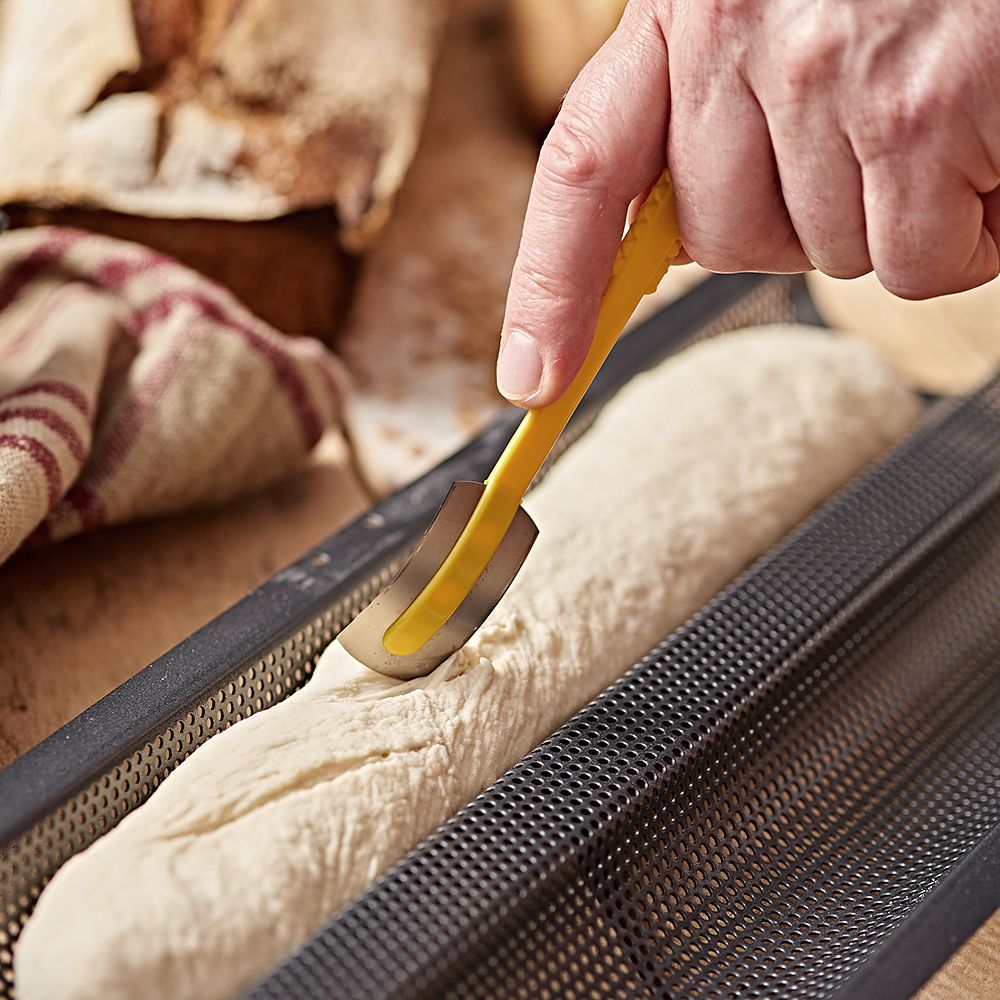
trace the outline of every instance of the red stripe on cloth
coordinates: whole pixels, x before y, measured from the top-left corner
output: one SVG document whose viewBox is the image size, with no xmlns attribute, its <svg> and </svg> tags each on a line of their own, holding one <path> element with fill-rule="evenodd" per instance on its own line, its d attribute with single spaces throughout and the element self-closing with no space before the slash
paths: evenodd
<svg viewBox="0 0 1000 1000">
<path fill-rule="evenodd" d="M 176 305 L 190 305 L 200 310 L 207 318 L 242 336 L 253 349 L 266 359 L 278 382 L 285 391 L 298 418 L 307 449 L 319 440 L 323 430 L 323 423 L 310 398 L 308 388 L 290 357 L 268 339 L 239 319 L 228 314 L 223 306 L 202 293 L 184 290 L 165 294 L 134 316 L 135 335 L 141 340 L 150 324 L 164 320 Z"/>
<path fill-rule="evenodd" d="M 180 368 L 179 350 L 175 347 L 172 353 L 159 361 L 129 395 L 101 447 L 97 461 L 92 460 L 87 476 L 92 491 L 96 492 L 100 484 L 111 477 L 127 459 L 131 448 L 143 428 L 145 415 L 157 406 L 176 377 Z"/>
<path fill-rule="evenodd" d="M 61 475 L 57 460 L 50 450 L 38 439 L 22 434 L 0 434 L 0 448 L 7 448 L 21 451 L 29 455 L 41 468 L 45 476 L 48 493 L 48 508 L 50 512 L 59 501 L 61 494 Z"/>
<path fill-rule="evenodd" d="M 78 484 L 71 488 L 65 499 L 74 509 L 80 517 L 83 530 L 93 530 L 99 527 L 105 522 L 106 512 L 102 500 L 91 490 L 85 486 Z"/>
<path fill-rule="evenodd" d="M 177 264 L 172 258 L 154 251 L 144 252 L 140 256 L 134 255 L 128 259 L 121 257 L 112 258 L 100 265 L 95 273 L 96 282 L 112 291 L 120 293 L 131 279 L 158 269 L 166 265 Z"/>
<path fill-rule="evenodd" d="M 80 240 L 85 238 L 85 234 L 67 229 L 55 229 L 44 237 L 40 243 L 21 260 L 10 268 L 0 282 L 0 311 L 8 308 L 30 282 Z"/>
<path fill-rule="evenodd" d="M 86 458 L 87 453 L 83 441 L 73 426 L 56 412 L 45 407 L 31 406 L 19 406 L 6 408 L 0 407 L 0 423 L 7 420 L 18 419 L 34 420 L 44 424 L 58 435 L 62 437 L 74 458 L 82 465 Z"/>
<path fill-rule="evenodd" d="M 44 379 L 34 382 L 28 383 L 0 396 L 0 404 L 6 403 L 15 398 L 36 393 L 45 393 L 57 396 L 66 400 L 76 407 L 89 421 L 93 418 L 90 404 L 83 392 L 72 384 L 61 380 L 49 379 Z"/>
</svg>

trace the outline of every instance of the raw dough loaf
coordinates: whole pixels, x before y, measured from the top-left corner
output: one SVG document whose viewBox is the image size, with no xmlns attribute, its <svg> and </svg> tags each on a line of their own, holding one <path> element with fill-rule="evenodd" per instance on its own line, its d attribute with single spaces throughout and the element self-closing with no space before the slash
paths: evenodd
<svg viewBox="0 0 1000 1000">
<path fill-rule="evenodd" d="M 611 402 L 582 441 L 570 449 L 527 502 L 542 532 L 514 585 L 469 645 L 423 680 L 402 683 L 374 675 L 333 644 L 304 690 L 212 739 L 169 776 L 149 802 L 55 875 L 16 947 L 15 970 L 19 1000 L 230 997 L 278 962 L 425 836 L 517 761 L 691 614 L 822 500 L 896 439 L 917 416 L 918 403 L 868 346 L 805 330 L 773 328 L 709 340 L 633 382 Z"/>
</svg>

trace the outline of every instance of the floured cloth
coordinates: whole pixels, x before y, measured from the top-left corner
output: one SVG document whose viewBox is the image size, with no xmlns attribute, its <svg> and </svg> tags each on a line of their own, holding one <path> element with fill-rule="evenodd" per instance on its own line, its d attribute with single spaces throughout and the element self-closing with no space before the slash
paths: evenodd
<svg viewBox="0 0 1000 1000">
<path fill-rule="evenodd" d="M 226 292 L 170 259 L 138 246 L 67 229 L 38 228 L 0 236 L 0 561 L 26 541 L 54 540 L 104 525 L 222 502 L 269 483 L 297 466 L 339 413 L 347 379 L 336 359 L 316 341 L 286 339 L 249 314 Z"/>
<path fill-rule="evenodd" d="M 55 874 L 14 948 L 15 983 L 19 1000 L 221 1000 L 234 996 L 307 939 L 335 912 L 646 653 L 819 503 L 903 433 L 919 415 L 919 404 L 869 346 L 804 328 L 772 328 L 725 335 L 694 346 L 623 388 L 525 501 L 541 532 L 511 588 L 467 645 L 426 677 L 403 683 L 366 670 L 334 642 L 321 657 L 312 680 L 288 699 L 215 735 L 171 773 L 147 802 Z"/>
<path fill-rule="evenodd" d="M 137 215 L 245 220 L 271 218 L 305 206 L 332 205 L 337 211 L 343 241 L 353 249 L 363 248 L 384 220 L 417 144 L 433 63 L 447 8 L 447 0 L 301 0 L 291 5 L 275 0 L 0 0 L 0 201 L 91 205 Z"/>
</svg>

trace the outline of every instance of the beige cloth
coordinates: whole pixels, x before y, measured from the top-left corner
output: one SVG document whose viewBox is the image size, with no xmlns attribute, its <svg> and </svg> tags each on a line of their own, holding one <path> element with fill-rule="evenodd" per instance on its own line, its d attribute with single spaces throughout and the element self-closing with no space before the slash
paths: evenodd
<svg viewBox="0 0 1000 1000">
<path fill-rule="evenodd" d="M 267 484 L 296 467 L 338 415 L 346 381 L 338 361 L 315 341 L 286 339 L 249 314 L 229 294 L 170 259 L 137 246 L 71 230 L 39 228 L 0 236 L 0 561 L 30 537 L 32 541 L 54 540 L 103 525 L 218 503 Z"/>
</svg>

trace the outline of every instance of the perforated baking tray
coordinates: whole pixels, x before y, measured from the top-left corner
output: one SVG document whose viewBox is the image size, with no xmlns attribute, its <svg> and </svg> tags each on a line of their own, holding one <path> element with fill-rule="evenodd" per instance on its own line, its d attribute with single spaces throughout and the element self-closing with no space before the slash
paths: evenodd
<svg viewBox="0 0 1000 1000">
<path fill-rule="evenodd" d="M 906 996 L 1000 900 L 984 871 L 1000 817 L 998 626 L 994 622 L 1000 590 L 996 458 L 1000 453 L 1000 392 L 994 385 L 934 419 L 883 466 L 845 493 L 393 871 L 254 993 L 258 996 L 829 996 L 850 987 L 881 997 Z M 422 480 L 384 502 L 112 693 L 0 774 L 0 885 L 6 922 L 0 933 L 2 995 L 11 997 L 10 947 L 45 883 L 58 866 L 147 798 L 169 770 L 215 732 L 285 696 L 306 681 L 323 647 L 389 578 L 454 478 L 482 478 L 516 424 L 512 413 Z M 740 276 L 710 280 L 642 327 L 617 347 L 573 425 L 577 434 L 624 381 L 688 341 L 749 323 L 816 318 L 799 279 Z M 947 919 L 947 942 L 926 929 Z M 973 902 L 954 887 L 973 884 Z"/>
</svg>

